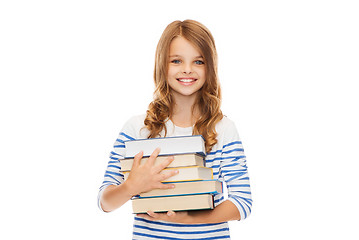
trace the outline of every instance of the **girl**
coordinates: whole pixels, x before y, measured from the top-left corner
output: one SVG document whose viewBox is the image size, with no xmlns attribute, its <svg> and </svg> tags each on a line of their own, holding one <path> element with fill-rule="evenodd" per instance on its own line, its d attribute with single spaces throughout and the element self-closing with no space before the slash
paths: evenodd
<svg viewBox="0 0 359 240">
<path fill-rule="evenodd" d="M 154 166 L 153 161 L 159 153 L 160 149 L 154 151 L 149 161 L 142 165 L 138 164 L 142 157 L 142 152 L 138 153 L 135 158 L 133 167 L 127 180 L 123 181 L 123 176 L 120 172 L 120 162 L 124 155 L 124 141 L 133 139 L 192 135 L 201 135 L 205 138 L 206 156 L 206 167 L 212 167 L 214 179 L 227 183 L 228 196 L 225 201 L 223 194 L 215 195 L 215 208 L 210 210 L 158 213 L 137 214 L 134 219 L 133 239 L 230 239 L 228 220 L 242 220 L 250 214 L 252 204 L 248 173 L 243 148 L 234 123 L 220 111 L 221 91 L 217 75 L 217 55 L 214 40 L 208 29 L 198 22 L 191 20 L 171 22 L 164 31 L 159 41 L 156 52 L 154 75 L 155 86 L 154 99 L 150 104 L 146 114 L 132 118 L 126 123 L 114 145 L 114 149 L 111 153 L 111 158 L 98 197 L 100 209 L 108 213 L 121 206 L 133 196 L 156 188 L 170 188 L 175 186 L 168 184 L 164 184 L 160 182 L 177 173 L 175 169 L 166 175 L 160 172 L 173 160 L 169 157 L 165 163 L 159 166 Z"/>
</svg>

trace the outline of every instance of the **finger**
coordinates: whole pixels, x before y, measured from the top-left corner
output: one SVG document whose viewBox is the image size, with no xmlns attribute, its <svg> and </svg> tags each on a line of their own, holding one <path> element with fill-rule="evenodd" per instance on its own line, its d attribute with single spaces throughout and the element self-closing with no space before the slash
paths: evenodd
<svg viewBox="0 0 359 240">
<path fill-rule="evenodd" d="M 173 211 L 171 210 L 167 212 L 167 215 L 170 217 L 175 217 L 176 213 Z"/>
<path fill-rule="evenodd" d="M 178 169 L 170 170 L 169 169 L 167 170 L 162 171 L 159 175 L 159 181 L 161 182 L 179 173 L 179 170 Z"/>
<path fill-rule="evenodd" d="M 147 161 L 148 164 L 153 165 L 154 165 L 154 162 L 160 152 L 160 148 L 156 148 L 150 156 L 148 160 Z"/>
<path fill-rule="evenodd" d="M 136 167 L 140 165 L 140 160 L 142 159 L 143 155 L 143 151 L 140 151 L 139 153 L 135 155 L 133 163 L 133 166 L 131 167 Z"/>
<path fill-rule="evenodd" d="M 160 215 L 152 211 L 147 211 L 147 214 L 151 217 L 155 219 L 157 219 L 159 216 Z"/>
<path fill-rule="evenodd" d="M 160 164 L 156 166 L 155 166 L 154 170 L 156 171 L 154 172 L 159 172 L 161 171 L 170 165 L 170 164 L 174 159 L 174 157 L 173 156 L 169 156 L 171 157 L 165 158 L 167 159 Z"/>
<path fill-rule="evenodd" d="M 155 188 L 162 189 L 171 189 L 175 188 L 175 185 L 173 184 L 169 184 L 165 183 L 167 184 L 161 183 L 159 183 L 159 184 L 155 186 Z"/>
</svg>

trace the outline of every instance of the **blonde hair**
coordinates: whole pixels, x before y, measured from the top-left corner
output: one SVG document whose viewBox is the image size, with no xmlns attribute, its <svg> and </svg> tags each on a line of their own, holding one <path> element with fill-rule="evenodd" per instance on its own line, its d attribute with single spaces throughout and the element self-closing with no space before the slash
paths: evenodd
<svg viewBox="0 0 359 240">
<path fill-rule="evenodd" d="M 198 97 L 192 109 L 192 111 L 196 105 L 200 111 L 200 116 L 195 123 L 192 134 L 197 135 L 202 135 L 205 139 L 206 153 L 210 152 L 212 148 L 217 142 L 217 133 L 215 129 L 216 124 L 224 117 L 220 109 L 221 101 L 221 90 L 217 73 L 217 54 L 214 40 L 212 35 L 206 27 L 197 21 L 192 20 L 176 21 L 169 24 L 164 31 L 158 43 L 155 56 L 154 79 L 155 86 L 154 99 L 149 105 L 146 117 L 144 121 L 145 126 L 150 132 L 148 138 L 154 138 L 161 135 L 159 134 L 163 129 L 166 137 L 167 131 L 165 124 L 168 119 L 170 119 L 173 113 L 173 107 L 174 101 L 170 93 L 170 88 L 167 80 L 169 57 L 169 51 L 170 45 L 173 39 L 179 36 L 183 37 L 197 47 L 204 59 L 206 72 L 206 80 L 203 86 L 199 91 Z"/>
</svg>

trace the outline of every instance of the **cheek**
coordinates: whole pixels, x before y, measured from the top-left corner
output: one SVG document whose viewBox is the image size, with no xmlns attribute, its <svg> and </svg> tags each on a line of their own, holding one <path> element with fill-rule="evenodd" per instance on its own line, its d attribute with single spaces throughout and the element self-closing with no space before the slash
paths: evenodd
<svg viewBox="0 0 359 240">
<path fill-rule="evenodd" d="M 174 70 L 173 66 L 172 68 L 168 68 L 168 77 L 172 77 L 176 75 L 177 72 L 175 68 Z"/>
<path fill-rule="evenodd" d="M 174 71 L 173 67 L 172 70 L 170 67 L 168 70 L 167 78 L 166 80 L 169 86 L 169 87 L 173 88 L 173 87 L 175 83 L 176 79 L 175 80 L 176 74 L 178 72 Z"/>
<path fill-rule="evenodd" d="M 202 78 L 206 78 L 206 72 L 205 68 L 204 68 L 199 71 L 199 72 Z"/>
</svg>

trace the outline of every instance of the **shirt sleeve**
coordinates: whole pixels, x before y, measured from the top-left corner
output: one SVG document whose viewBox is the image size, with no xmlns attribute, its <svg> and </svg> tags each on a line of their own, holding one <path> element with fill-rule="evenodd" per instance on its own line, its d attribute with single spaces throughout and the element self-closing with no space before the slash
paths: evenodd
<svg viewBox="0 0 359 240">
<path fill-rule="evenodd" d="M 232 121 L 230 122 L 226 128 L 224 137 L 224 141 L 222 151 L 222 157 L 220 167 L 220 174 L 224 179 L 226 183 L 228 191 L 228 200 L 234 203 L 240 212 L 241 220 L 246 218 L 251 214 L 252 201 L 249 178 L 246 161 L 246 157 L 244 153 L 242 142 L 239 137 L 237 129 Z"/>
<path fill-rule="evenodd" d="M 133 128 L 130 121 L 128 121 L 123 128 L 119 134 L 113 146 L 113 149 L 108 157 L 110 158 L 104 175 L 104 179 L 101 186 L 99 190 L 97 201 L 98 207 L 103 211 L 101 204 L 101 198 L 104 191 L 109 185 L 120 185 L 124 180 L 124 175 L 120 172 L 121 168 L 120 161 L 125 158 L 125 143 L 123 142 L 130 140 L 134 140 L 134 133 Z"/>
</svg>

